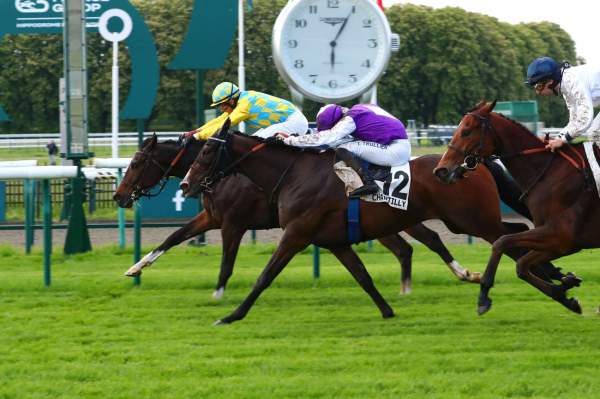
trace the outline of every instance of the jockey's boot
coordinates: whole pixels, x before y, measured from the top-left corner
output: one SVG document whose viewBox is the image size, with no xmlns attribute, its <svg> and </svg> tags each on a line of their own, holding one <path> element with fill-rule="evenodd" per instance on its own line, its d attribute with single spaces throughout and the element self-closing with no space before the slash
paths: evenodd
<svg viewBox="0 0 600 399">
<path fill-rule="evenodd" d="M 360 158 L 348 150 L 341 148 L 337 148 L 335 151 L 337 158 L 341 159 L 349 166 L 358 173 L 364 185 L 349 193 L 349 198 L 359 198 L 364 195 L 373 194 L 378 193 L 378 187 L 374 180 L 373 174 L 369 171 L 367 162 L 365 162 Z"/>
</svg>

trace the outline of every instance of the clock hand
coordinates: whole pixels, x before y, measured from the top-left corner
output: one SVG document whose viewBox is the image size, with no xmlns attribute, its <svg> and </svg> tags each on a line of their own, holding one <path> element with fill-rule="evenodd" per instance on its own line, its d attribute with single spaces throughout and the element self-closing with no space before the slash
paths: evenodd
<svg viewBox="0 0 600 399">
<path fill-rule="evenodd" d="M 337 42 L 334 41 L 330 42 L 331 49 L 330 58 L 330 64 L 332 72 L 334 70 L 335 60 L 335 49 L 336 43 Z"/>
<path fill-rule="evenodd" d="M 341 34 L 347 24 L 348 20 L 352 13 L 352 11 L 350 11 L 350 12 L 346 18 L 345 19 L 335 37 L 333 41 L 335 43 Z"/>
</svg>

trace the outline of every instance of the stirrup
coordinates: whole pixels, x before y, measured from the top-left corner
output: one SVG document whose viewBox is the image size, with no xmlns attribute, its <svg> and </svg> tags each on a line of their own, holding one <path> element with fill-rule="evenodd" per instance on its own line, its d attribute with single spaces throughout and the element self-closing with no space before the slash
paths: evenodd
<svg viewBox="0 0 600 399">
<path fill-rule="evenodd" d="M 377 185 L 373 182 L 369 182 L 358 188 L 349 193 L 349 198 L 359 198 L 364 195 L 376 194 L 377 193 L 379 189 Z"/>
</svg>

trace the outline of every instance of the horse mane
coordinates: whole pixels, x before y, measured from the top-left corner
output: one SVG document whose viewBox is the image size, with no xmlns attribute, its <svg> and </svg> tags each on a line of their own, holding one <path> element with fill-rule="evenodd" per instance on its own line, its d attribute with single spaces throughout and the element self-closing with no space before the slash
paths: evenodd
<svg viewBox="0 0 600 399">
<path fill-rule="evenodd" d="M 519 128 L 524 130 L 535 136 L 536 135 L 532 132 L 525 126 L 521 123 L 501 113 L 495 112 L 495 114 L 496 114 L 515 125 Z"/>
</svg>

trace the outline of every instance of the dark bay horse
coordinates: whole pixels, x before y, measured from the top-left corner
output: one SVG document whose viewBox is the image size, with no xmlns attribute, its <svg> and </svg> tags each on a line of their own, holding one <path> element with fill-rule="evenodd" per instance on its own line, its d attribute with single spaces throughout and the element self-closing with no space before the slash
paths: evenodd
<svg viewBox="0 0 600 399">
<path fill-rule="evenodd" d="M 204 210 L 185 225 L 173 233 L 161 244 L 128 270 L 128 275 L 137 275 L 141 273 L 142 268 L 149 266 L 171 248 L 192 237 L 213 229 L 221 229 L 223 250 L 219 277 L 213 297 L 220 300 L 228 280 L 232 274 L 236 256 L 243 234 L 250 229 L 267 229 L 279 227 L 276 205 L 269 204 L 268 195 L 243 175 L 236 174 L 222 180 L 214 192 L 204 194 L 203 199 Z M 131 207 L 134 200 L 169 176 L 183 177 L 198 154 L 204 143 L 196 140 L 191 140 L 180 157 L 175 161 L 182 149 L 175 141 L 158 142 L 156 135 L 145 140 L 141 150 L 136 153 L 122 181 L 115 191 L 114 200 L 122 207 Z M 420 223 L 404 231 L 438 254 L 454 274 L 463 281 L 479 282 L 479 272 L 472 273 L 462 267 L 451 255 L 440 239 L 438 234 Z M 401 265 L 401 294 L 408 294 L 411 290 L 412 246 L 398 234 L 391 234 L 378 240 L 397 257 Z"/>
<path fill-rule="evenodd" d="M 521 188 L 524 200 L 532 215 L 535 228 L 515 234 L 504 235 L 494 242 L 492 253 L 482 280 L 479 301 L 479 313 L 486 312 L 491 306 L 489 291 L 492 287 L 497 267 L 502 254 L 517 249 L 529 251 L 517 261 L 517 275 L 573 312 L 581 313 L 580 303 L 574 298 L 567 298 L 566 292 L 568 288 L 579 285 L 580 280 L 573 273 L 567 273 L 560 286 L 541 279 L 531 273 L 531 268 L 535 265 L 577 252 L 584 248 L 596 248 L 600 246 L 600 235 L 597 230 L 600 223 L 600 204 L 594 183 L 588 180 L 582 144 L 564 145 L 555 153 L 544 150 L 545 143 L 519 123 L 492 111 L 496 101 L 490 103 L 482 102 L 464 116 L 455 132 L 448 149 L 434 170 L 435 175 L 444 182 L 462 184 L 461 179 L 467 171 L 475 169 L 478 163 L 494 155 L 500 158 Z"/>
<path fill-rule="evenodd" d="M 279 222 L 284 232 L 277 248 L 248 296 L 235 311 L 216 323 L 229 323 L 243 319 L 259 296 L 297 253 L 312 243 L 330 250 L 347 269 L 377 305 L 384 319 L 393 316 L 392 309 L 376 289 L 369 274 L 347 239 L 345 218 L 348 202 L 343 184 L 333 171 L 334 154 L 331 150 L 321 155 L 286 146 L 266 143 L 259 139 L 229 132 L 227 122 L 217 136 L 209 138 L 181 185 L 185 195 L 193 195 L 201 190 L 210 191 L 215 182 L 229 174 L 237 172 L 245 175 L 264 191 L 276 199 Z M 361 221 L 360 225 L 364 240 L 373 239 L 402 230 L 428 219 L 441 219 L 451 231 L 480 237 L 491 243 L 503 235 L 528 229 L 526 225 L 501 222 L 498 194 L 494 180 L 487 169 L 482 168 L 472 174 L 468 182 L 460 182 L 455 185 L 443 185 L 430 173 L 441 157 L 429 154 L 411 161 L 411 190 L 407 212 L 380 203 L 360 202 Z"/>
</svg>

